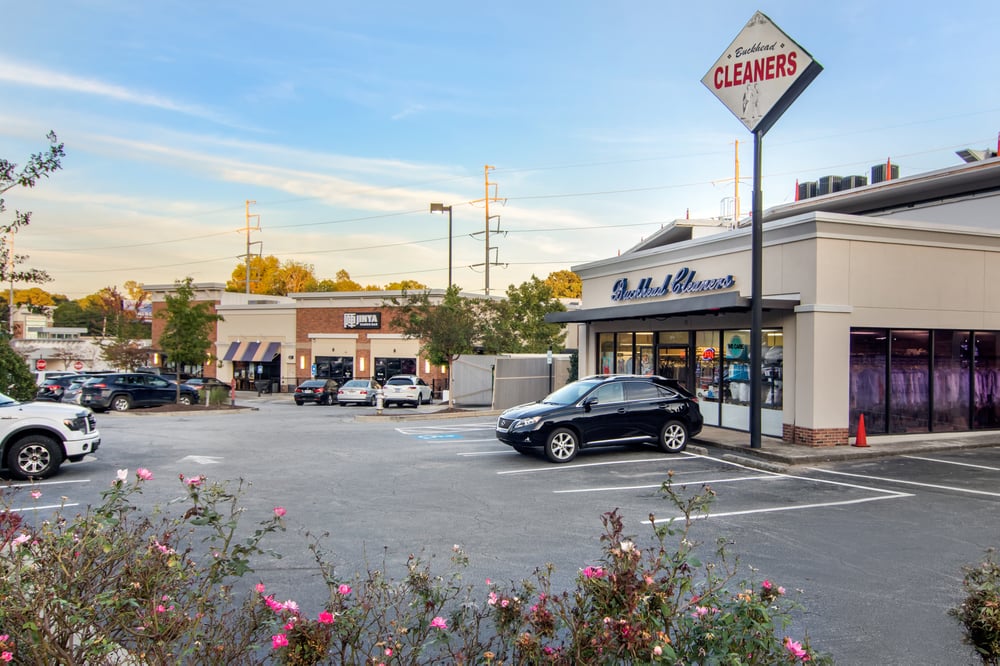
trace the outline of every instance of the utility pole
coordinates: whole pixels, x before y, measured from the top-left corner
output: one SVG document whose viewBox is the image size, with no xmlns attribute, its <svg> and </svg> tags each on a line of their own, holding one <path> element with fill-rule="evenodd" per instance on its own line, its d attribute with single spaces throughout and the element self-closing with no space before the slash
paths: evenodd
<svg viewBox="0 0 1000 666">
<path fill-rule="evenodd" d="M 734 153 L 734 179 L 724 179 L 717 181 L 713 181 L 713 184 L 718 183 L 726 183 L 732 180 L 734 184 L 734 208 L 733 213 L 732 228 L 735 228 L 739 223 L 741 211 L 740 208 L 740 193 L 739 195 L 740 179 L 739 141 L 736 139 Z M 725 211 L 724 211 L 721 217 L 725 217 Z"/>
<path fill-rule="evenodd" d="M 497 196 L 496 183 L 491 183 L 489 179 L 489 172 L 495 169 L 495 166 L 485 165 L 484 169 L 485 175 L 485 195 L 483 199 L 475 200 L 469 203 L 477 203 L 481 201 L 485 203 L 485 259 L 484 263 L 485 281 L 485 293 L 488 297 L 490 290 L 490 267 L 491 263 L 490 256 L 491 250 L 498 249 L 490 246 L 490 224 L 492 217 L 499 219 L 500 216 L 490 216 L 489 207 L 490 202 L 505 201 Z M 500 233 L 498 220 L 496 233 Z M 493 188 L 493 193 L 491 197 L 491 185 Z M 498 261 L 495 265 L 499 265 Z"/>
<path fill-rule="evenodd" d="M 246 237 L 245 267 L 246 273 L 246 284 L 245 293 L 249 295 L 251 292 L 251 246 L 256 245 L 260 246 L 263 243 L 259 241 L 251 243 L 250 236 L 251 231 L 260 231 L 260 214 L 251 215 L 249 208 L 251 204 L 256 204 L 256 201 L 248 200 L 244 203 L 246 203 L 245 233 Z M 252 228 L 250 225 L 251 218 L 255 218 L 256 222 L 256 226 Z"/>
</svg>

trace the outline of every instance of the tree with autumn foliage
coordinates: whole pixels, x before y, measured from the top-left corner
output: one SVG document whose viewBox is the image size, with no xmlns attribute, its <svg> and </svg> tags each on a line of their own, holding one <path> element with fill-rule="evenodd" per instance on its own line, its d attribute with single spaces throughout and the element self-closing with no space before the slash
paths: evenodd
<svg viewBox="0 0 1000 666">
<path fill-rule="evenodd" d="M 561 270 L 550 273 L 544 280 L 545 284 L 551 289 L 552 297 L 557 298 L 580 298 L 582 295 L 582 281 L 578 274 L 572 271 L 566 270 Z"/>
<path fill-rule="evenodd" d="M 15 187 L 34 188 L 41 179 L 49 177 L 55 171 L 61 169 L 61 161 L 65 154 L 64 144 L 59 142 L 55 133 L 50 131 L 47 136 L 50 145 L 47 151 L 34 154 L 29 157 L 27 162 L 19 171 L 16 163 L 0 158 L 0 216 L 6 211 L 5 201 L 3 195 Z M 30 268 L 20 268 L 30 258 L 26 255 L 15 253 L 13 240 L 15 234 L 30 224 L 32 212 L 16 210 L 13 219 L 9 221 L 0 219 L 0 233 L 5 238 L 0 248 L 0 282 L 11 284 L 16 282 L 38 284 L 51 281 L 51 277 L 45 270 Z M 7 303 L 5 319 L 9 318 L 11 304 Z"/>
</svg>

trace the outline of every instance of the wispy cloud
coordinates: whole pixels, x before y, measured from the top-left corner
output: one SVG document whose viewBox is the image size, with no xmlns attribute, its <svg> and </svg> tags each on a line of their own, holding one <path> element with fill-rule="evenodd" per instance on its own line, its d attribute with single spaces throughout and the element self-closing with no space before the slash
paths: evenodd
<svg viewBox="0 0 1000 666">
<path fill-rule="evenodd" d="M 213 110 L 197 105 L 179 102 L 163 96 L 147 92 L 135 90 L 96 79 L 80 77 L 40 67 L 19 63 L 0 56 L 0 81 L 25 86 L 83 94 L 132 104 L 161 109 L 207 120 L 229 126 L 236 125 L 232 120 Z"/>
</svg>

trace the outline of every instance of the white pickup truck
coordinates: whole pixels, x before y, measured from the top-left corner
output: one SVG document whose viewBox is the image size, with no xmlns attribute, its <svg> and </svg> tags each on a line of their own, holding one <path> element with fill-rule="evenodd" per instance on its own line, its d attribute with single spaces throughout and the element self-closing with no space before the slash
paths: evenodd
<svg viewBox="0 0 1000 666">
<path fill-rule="evenodd" d="M 65 459 L 77 463 L 87 454 L 97 451 L 100 444 L 100 435 L 93 412 L 80 406 L 49 402 L 33 402 L 21 403 L 0 392 L 0 464 L 12 476 L 19 479 L 44 479 L 55 474 Z"/>
</svg>

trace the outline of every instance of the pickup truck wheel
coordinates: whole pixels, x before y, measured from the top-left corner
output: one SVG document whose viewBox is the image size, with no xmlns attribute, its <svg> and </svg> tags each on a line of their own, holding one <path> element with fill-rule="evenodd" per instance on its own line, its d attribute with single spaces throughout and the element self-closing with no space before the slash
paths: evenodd
<svg viewBox="0 0 1000 666">
<path fill-rule="evenodd" d="M 7 464 L 13 476 L 24 480 L 48 478 L 57 472 L 62 460 L 62 456 L 59 444 L 50 438 L 42 435 L 30 435 L 16 442 L 9 450 Z"/>
</svg>

